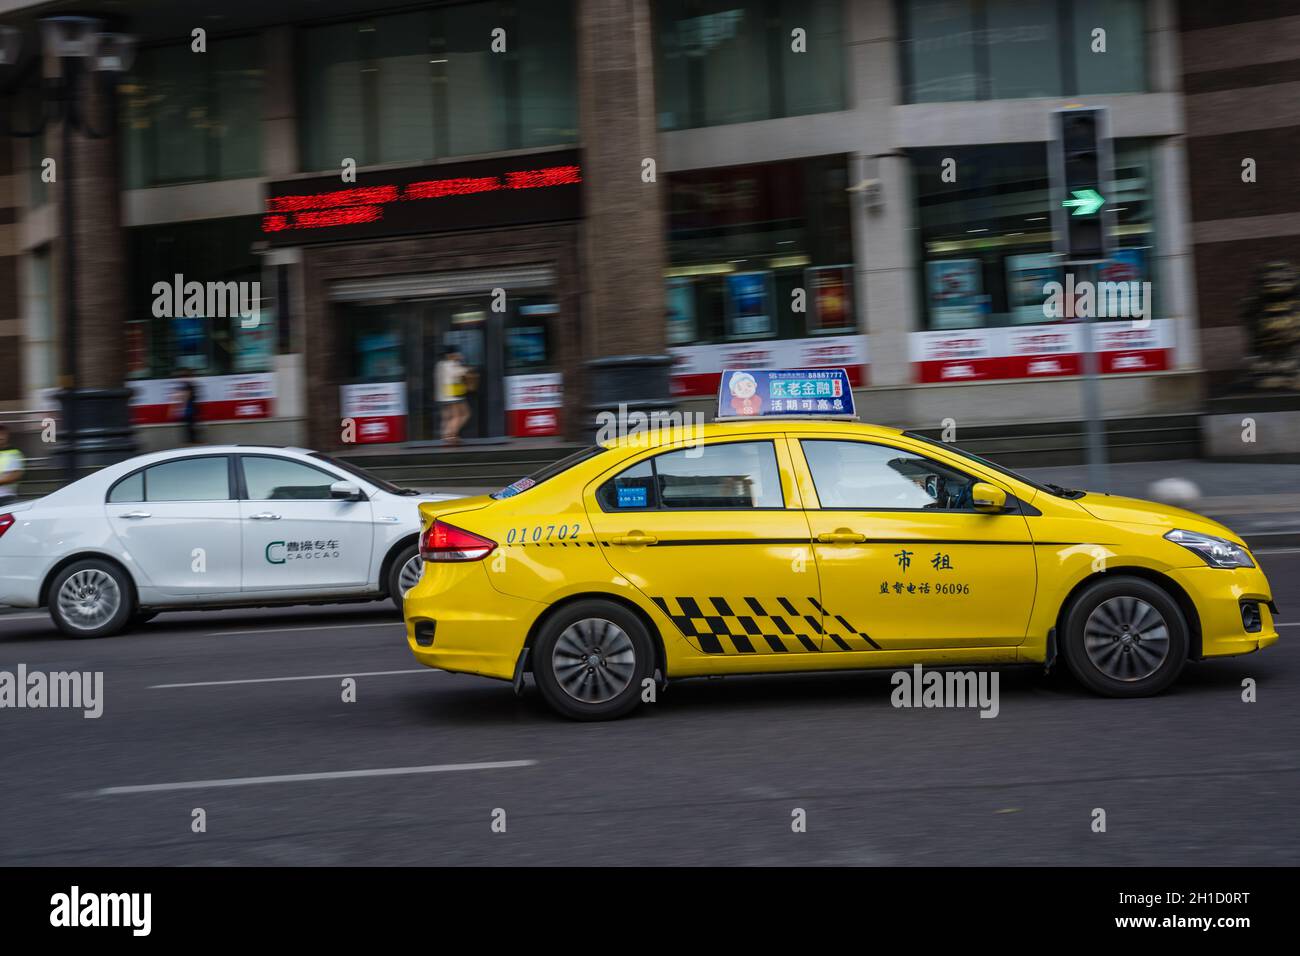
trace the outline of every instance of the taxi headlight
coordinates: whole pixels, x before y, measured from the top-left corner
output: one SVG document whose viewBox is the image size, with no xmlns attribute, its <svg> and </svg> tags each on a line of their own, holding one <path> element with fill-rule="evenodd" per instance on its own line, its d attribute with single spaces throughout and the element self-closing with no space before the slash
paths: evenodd
<svg viewBox="0 0 1300 956">
<path fill-rule="evenodd" d="M 1166 534 L 1165 538 L 1192 551 L 1202 558 L 1209 566 L 1219 568 L 1250 568 L 1256 566 L 1245 548 L 1223 538 L 1187 530 L 1175 529 Z"/>
</svg>

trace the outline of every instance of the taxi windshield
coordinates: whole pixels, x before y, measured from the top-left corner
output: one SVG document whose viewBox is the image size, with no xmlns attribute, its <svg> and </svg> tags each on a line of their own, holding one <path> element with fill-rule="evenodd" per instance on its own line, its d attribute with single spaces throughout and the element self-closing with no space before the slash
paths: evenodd
<svg viewBox="0 0 1300 956">
<path fill-rule="evenodd" d="M 971 460 L 979 464 L 1053 496 L 1071 499 L 1082 497 L 1085 492 L 1035 480 L 1005 467 L 947 443 L 938 441 L 913 431 L 903 431 L 906 437 L 934 446 L 942 448 Z"/>
<path fill-rule="evenodd" d="M 519 479 L 496 492 L 492 493 L 491 497 L 498 500 L 512 497 L 561 473 L 608 450 L 603 445 L 594 445 L 582 449 L 542 468 L 528 476 Z"/>
</svg>

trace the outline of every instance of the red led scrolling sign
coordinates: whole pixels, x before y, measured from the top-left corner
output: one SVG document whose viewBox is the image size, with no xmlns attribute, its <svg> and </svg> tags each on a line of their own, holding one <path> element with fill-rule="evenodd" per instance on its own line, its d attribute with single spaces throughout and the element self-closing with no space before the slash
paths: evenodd
<svg viewBox="0 0 1300 956">
<path fill-rule="evenodd" d="M 419 181 L 406 184 L 390 184 L 354 187 L 317 193 L 268 197 L 261 231 L 271 234 L 294 230 L 351 226 L 382 221 L 386 207 L 395 204 L 518 190 L 530 190 L 581 184 L 580 166 L 572 164 L 506 172 L 500 175 L 457 177 Z"/>
</svg>

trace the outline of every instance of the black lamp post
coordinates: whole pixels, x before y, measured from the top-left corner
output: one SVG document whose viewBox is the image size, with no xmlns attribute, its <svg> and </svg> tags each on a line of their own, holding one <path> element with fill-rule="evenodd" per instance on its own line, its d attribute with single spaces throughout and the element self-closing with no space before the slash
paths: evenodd
<svg viewBox="0 0 1300 956">
<path fill-rule="evenodd" d="M 75 296 L 76 257 L 75 226 L 74 132 L 95 140 L 113 136 L 116 79 L 129 68 L 134 50 L 134 39 L 126 34 L 105 31 L 102 19 L 82 16 L 54 16 L 40 20 L 41 43 L 38 64 L 43 79 L 40 121 L 33 130 L 10 129 L 4 110 L 4 132 L 23 138 L 41 136 L 50 124 L 62 121 L 62 153 L 59 174 L 64 186 L 61 199 L 62 263 L 62 370 L 59 395 L 62 408 L 62 448 L 69 481 L 76 479 L 80 450 L 89 463 L 101 464 L 127 456 L 136 450 L 129 419 L 129 390 L 124 387 L 81 389 L 78 377 L 78 320 Z M 80 85 L 83 72 L 105 78 L 108 122 L 103 130 L 95 128 L 80 103 Z M 18 29 L 0 26 L 0 68 L 17 64 L 24 36 Z M 57 75 L 45 78 L 45 56 L 60 64 Z"/>
</svg>

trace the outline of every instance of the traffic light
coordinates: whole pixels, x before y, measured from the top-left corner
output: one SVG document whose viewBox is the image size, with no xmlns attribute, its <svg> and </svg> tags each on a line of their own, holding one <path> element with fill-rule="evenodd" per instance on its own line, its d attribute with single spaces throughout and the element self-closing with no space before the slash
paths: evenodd
<svg viewBox="0 0 1300 956">
<path fill-rule="evenodd" d="M 1054 137 L 1051 169 L 1053 218 L 1056 234 L 1056 249 L 1069 263 L 1096 262 L 1109 259 L 1110 240 L 1107 218 L 1111 176 L 1111 153 L 1105 110 L 1100 108 L 1056 110 L 1053 115 Z"/>
</svg>

